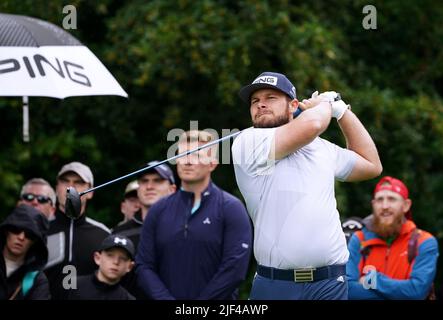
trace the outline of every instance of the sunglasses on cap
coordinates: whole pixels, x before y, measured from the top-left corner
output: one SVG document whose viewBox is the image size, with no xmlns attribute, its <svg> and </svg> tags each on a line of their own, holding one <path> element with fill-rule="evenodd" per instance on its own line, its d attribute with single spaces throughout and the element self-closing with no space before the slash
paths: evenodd
<svg viewBox="0 0 443 320">
<path fill-rule="evenodd" d="M 24 232 L 25 233 L 25 237 L 29 239 L 30 240 L 35 240 L 36 238 L 36 236 L 32 233 L 27 230 L 24 229 L 16 226 L 9 226 L 6 230 L 16 235 L 22 233 L 20 232 Z"/>
<path fill-rule="evenodd" d="M 51 199 L 47 196 L 40 195 L 36 195 L 31 193 L 26 193 L 22 195 L 21 198 L 26 201 L 31 202 L 35 199 L 37 199 L 38 203 L 43 204 L 50 202 L 52 203 Z"/>
</svg>

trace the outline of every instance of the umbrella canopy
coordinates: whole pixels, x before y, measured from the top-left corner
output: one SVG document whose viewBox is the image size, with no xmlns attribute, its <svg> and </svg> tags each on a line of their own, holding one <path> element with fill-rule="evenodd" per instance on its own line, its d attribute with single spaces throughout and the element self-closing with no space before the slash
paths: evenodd
<svg viewBox="0 0 443 320">
<path fill-rule="evenodd" d="M 102 63 L 90 50 L 74 37 L 60 27 L 42 20 L 30 17 L 0 13 L 0 96 L 45 96 L 63 99 L 72 96 L 115 95 L 127 97 L 126 93 Z"/>
<path fill-rule="evenodd" d="M 32 17 L 6 14 L 0 14 L 0 96 L 45 96 L 59 98 L 65 98 L 71 96 L 108 95 L 116 95 L 127 97 L 126 93 L 106 68 L 92 52 L 66 31 L 55 25 Z"/>
</svg>

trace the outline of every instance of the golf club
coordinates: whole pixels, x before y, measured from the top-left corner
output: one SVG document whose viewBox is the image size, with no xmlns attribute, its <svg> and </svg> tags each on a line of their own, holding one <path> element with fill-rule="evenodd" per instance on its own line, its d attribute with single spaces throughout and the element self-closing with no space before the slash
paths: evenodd
<svg viewBox="0 0 443 320">
<path fill-rule="evenodd" d="M 114 183 L 141 173 L 148 170 L 152 169 L 165 163 L 179 158 L 209 147 L 231 138 L 233 138 L 240 134 L 243 131 L 239 131 L 234 133 L 213 141 L 188 151 L 179 154 L 159 162 L 155 164 L 144 167 L 138 170 L 107 182 L 102 184 L 79 193 L 78 193 L 76 189 L 72 187 L 68 187 L 67 189 L 65 205 L 65 213 L 68 217 L 72 219 L 76 219 L 80 216 L 81 206 L 81 202 L 80 197 L 83 195 L 101 188 Z"/>
<path fill-rule="evenodd" d="M 81 206 L 81 202 L 80 197 L 83 195 L 101 188 L 114 183 L 141 173 L 154 168 L 167 162 L 172 161 L 179 158 L 209 147 L 231 138 L 233 138 L 240 134 L 243 131 L 239 131 L 234 133 L 198 147 L 169 158 L 152 165 L 149 165 L 138 170 L 89 189 L 80 193 L 78 193 L 76 189 L 72 187 L 68 187 L 67 190 L 65 205 L 65 213 L 68 217 L 72 219 L 76 219 L 80 216 Z M 298 108 L 294 113 L 294 118 L 302 112 L 301 108 Z M 337 92 L 337 96 L 334 101 L 338 101 L 341 100 L 341 96 Z"/>
</svg>

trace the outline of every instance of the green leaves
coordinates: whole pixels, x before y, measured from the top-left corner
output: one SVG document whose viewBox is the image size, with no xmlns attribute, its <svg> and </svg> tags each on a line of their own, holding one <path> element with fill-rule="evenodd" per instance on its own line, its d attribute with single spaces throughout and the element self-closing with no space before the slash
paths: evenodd
<svg viewBox="0 0 443 320">
<path fill-rule="evenodd" d="M 443 206 L 439 198 L 443 187 L 443 30 L 443 8 L 427 0 L 418 2 L 394 0 L 376 4 L 378 19 L 377 30 L 365 30 L 362 26 L 364 1 L 299 2 L 280 0 L 201 1 L 181 0 L 125 1 L 109 0 L 96 3 L 78 0 L 70 3 L 76 6 L 79 17 L 78 29 L 72 32 L 94 51 L 129 94 L 129 100 L 113 97 L 86 97 L 70 98 L 61 102 L 53 99 L 32 98 L 30 103 L 31 144 L 21 142 L 21 104 L 18 98 L 0 98 L 0 124 L 2 131 L 0 150 L 0 192 L 3 216 L 14 205 L 21 185 L 28 177 L 41 176 L 53 182 L 58 169 L 67 161 L 80 160 L 90 165 L 98 182 L 103 182 L 138 168 L 150 160 L 166 158 L 166 152 L 172 142 L 166 140 L 167 132 L 174 127 L 189 130 L 190 120 L 198 120 L 200 129 L 244 128 L 250 125 L 249 108 L 241 102 L 237 95 L 238 90 L 265 70 L 285 73 L 295 84 L 299 99 L 309 97 L 313 91 L 335 90 L 341 93 L 365 125 L 376 142 L 384 167 L 383 175 L 392 175 L 403 179 L 410 188 L 415 218 L 421 227 L 437 234 L 443 230 Z M 370 213 L 370 198 L 377 179 L 355 184 L 337 184 L 338 207 L 342 214 L 364 216 Z M 19 1 L 3 0 L 0 4 L 0 11 L 37 16 L 61 25 L 63 1 Z M 111 226 L 120 219 L 118 208 L 124 182 L 102 193 L 97 191 L 87 213 Z M 221 164 L 214 173 L 214 179 L 219 185 L 235 194 L 239 194 L 231 166 Z M 337 125 L 332 124 L 324 136 L 343 146 L 344 141 Z"/>
</svg>

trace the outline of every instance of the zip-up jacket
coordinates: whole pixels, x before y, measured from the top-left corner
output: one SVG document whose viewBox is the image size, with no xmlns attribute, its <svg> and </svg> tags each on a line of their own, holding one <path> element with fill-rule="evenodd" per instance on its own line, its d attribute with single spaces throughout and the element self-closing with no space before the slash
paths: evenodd
<svg viewBox="0 0 443 320">
<path fill-rule="evenodd" d="M 403 223 L 400 233 L 390 245 L 371 231 L 372 217 L 365 219 L 365 227 L 360 231 L 354 233 L 348 245 L 350 256 L 347 266 L 347 274 L 349 282 L 349 299 L 425 299 L 430 290 L 435 277 L 438 254 L 438 244 L 435 238 L 428 232 L 416 229 L 415 223 L 409 220 Z M 359 282 L 360 277 L 366 274 L 369 269 L 375 269 L 366 276 L 370 278 L 364 285 Z M 417 237 L 415 248 L 407 248 L 412 245 L 411 238 L 415 232 Z M 416 248 L 415 256 L 412 260 L 408 259 L 408 253 Z"/>
<path fill-rule="evenodd" d="M 46 246 L 46 234 L 48 230 L 48 221 L 41 213 L 31 206 L 23 205 L 16 207 L 0 226 L 0 250 L 3 253 L 3 249 L 6 244 L 6 233 L 9 227 L 16 227 L 31 232 L 34 236 L 35 240 L 27 253 L 23 264 L 8 277 L 6 277 L 6 268 L 4 256 L 0 253 L 0 300 L 9 299 L 21 284 L 21 288 L 16 294 L 14 300 L 46 300 L 50 299 L 49 287 L 48 280 L 42 271 L 47 261 L 48 253 Z"/>
<path fill-rule="evenodd" d="M 93 258 L 94 251 L 98 250 L 102 242 L 111 232 L 105 225 L 87 217 L 84 214 L 75 220 L 70 219 L 62 211 L 56 210 L 55 219 L 50 222 L 48 237 L 48 243 L 49 257 L 45 272 L 49 280 L 51 293 L 52 298 L 56 300 L 62 299 L 66 299 L 67 290 L 63 286 L 63 280 L 66 276 L 68 280 L 73 276 L 71 267 L 67 268 L 63 274 L 63 269 L 67 264 L 75 267 L 76 276 L 91 274 L 95 271 L 97 267 Z M 65 282 L 70 284 L 70 281 Z"/>
<path fill-rule="evenodd" d="M 142 218 L 142 214 L 141 210 L 138 210 L 134 215 L 134 216 L 131 220 L 127 221 L 122 224 L 117 226 L 112 230 L 112 234 L 118 234 L 123 235 L 127 237 L 133 242 L 135 249 L 137 249 L 140 238 L 140 234 L 142 229 L 143 222 Z"/>
<path fill-rule="evenodd" d="M 181 190 L 160 200 L 151 207 L 143 225 L 141 237 L 136 258 L 138 284 L 148 297 L 155 299 L 235 299 L 237 295 L 237 288 L 246 275 L 250 258 L 252 239 L 252 228 L 245 208 L 239 199 L 222 190 L 212 183 L 202 192 L 200 207 L 191 215 L 195 194 Z"/>
</svg>

